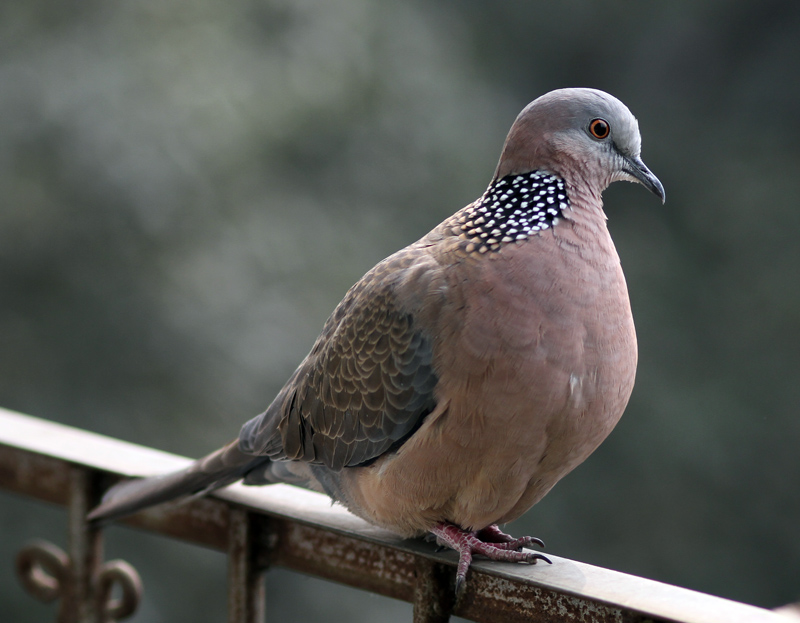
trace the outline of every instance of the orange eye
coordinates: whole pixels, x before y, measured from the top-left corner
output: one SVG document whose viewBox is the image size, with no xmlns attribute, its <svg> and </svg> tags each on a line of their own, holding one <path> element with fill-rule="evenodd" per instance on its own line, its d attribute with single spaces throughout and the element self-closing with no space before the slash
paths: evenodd
<svg viewBox="0 0 800 623">
<path fill-rule="evenodd" d="M 610 127 L 608 123 L 603 119 L 598 118 L 590 122 L 589 126 L 589 130 L 593 137 L 600 139 L 604 139 L 609 136 L 610 131 Z"/>
</svg>

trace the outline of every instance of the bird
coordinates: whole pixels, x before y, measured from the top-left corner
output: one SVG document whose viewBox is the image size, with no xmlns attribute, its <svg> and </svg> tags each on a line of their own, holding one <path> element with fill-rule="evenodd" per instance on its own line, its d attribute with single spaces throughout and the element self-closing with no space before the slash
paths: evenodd
<svg viewBox="0 0 800 623">
<path fill-rule="evenodd" d="M 639 183 L 665 202 L 664 186 L 642 161 L 638 121 L 623 103 L 608 93 L 590 88 L 563 88 L 544 94 L 527 105 L 513 122 L 487 190 L 475 201 L 451 215 L 422 238 L 381 261 L 352 286 L 330 316 L 312 348 L 265 411 L 242 426 L 238 438 L 179 472 L 121 482 L 110 489 L 87 519 L 106 522 L 179 497 L 201 495 L 241 480 L 250 486 L 284 482 L 322 492 L 368 522 L 408 538 L 426 536 L 457 552 L 456 593 L 461 592 L 474 554 L 500 561 L 532 563 L 549 558 L 531 548 L 545 545 L 535 537 L 512 538 L 499 527 L 523 514 L 598 447 L 619 421 L 632 392 L 638 357 L 637 342 L 625 277 L 607 226 L 601 193 L 617 180 Z"/>
</svg>

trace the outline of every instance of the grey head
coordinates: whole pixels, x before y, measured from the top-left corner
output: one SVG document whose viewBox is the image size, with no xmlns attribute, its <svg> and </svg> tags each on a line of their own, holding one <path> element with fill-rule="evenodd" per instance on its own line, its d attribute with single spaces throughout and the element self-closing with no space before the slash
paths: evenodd
<svg viewBox="0 0 800 623">
<path fill-rule="evenodd" d="M 604 189 L 612 182 L 622 180 L 640 183 L 664 201 L 665 195 L 663 185 L 641 160 L 641 139 L 637 120 L 626 106 L 616 98 L 600 90 L 584 88 L 567 88 L 549 92 L 530 103 L 517 117 L 507 137 L 494 178 L 496 180 L 510 174 L 518 174 L 536 170 L 544 170 L 562 177 L 569 186 L 580 189 L 598 198 Z"/>
</svg>

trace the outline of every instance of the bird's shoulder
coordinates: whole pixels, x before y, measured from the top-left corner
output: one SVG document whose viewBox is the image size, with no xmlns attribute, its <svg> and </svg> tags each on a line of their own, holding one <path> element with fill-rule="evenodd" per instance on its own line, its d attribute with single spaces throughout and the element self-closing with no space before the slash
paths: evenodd
<svg viewBox="0 0 800 623">
<path fill-rule="evenodd" d="M 328 319 L 311 350 L 264 414 L 245 424 L 240 435 L 240 447 L 246 452 L 325 465 L 334 470 L 367 463 L 406 438 L 435 406 L 434 391 L 437 379 L 433 366 L 433 332 L 430 324 L 446 290 L 439 265 L 431 252 L 431 245 L 423 239 L 395 253 L 378 264 L 353 285 Z"/>
</svg>

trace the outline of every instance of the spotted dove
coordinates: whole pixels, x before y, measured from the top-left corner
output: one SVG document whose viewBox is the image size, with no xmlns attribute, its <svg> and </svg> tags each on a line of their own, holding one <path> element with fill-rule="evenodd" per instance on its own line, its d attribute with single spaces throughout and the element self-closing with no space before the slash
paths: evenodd
<svg viewBox="0 0 800 623">
<path fill-rule="evenodd" d="M 519 114 L 509 133 L 487 192 L 418 240 L 379 263 L 346 293 L 308 354 L 265 412 L 244 424 L 238 439 L 177 473 L 121 483 L 109 491 L 89 519 L 112 519 L 179 496 L 211 491 L 241 479 L 247 484 L 292 483 L 325 493 L 367 521 L 408 537 L 430 534 L 459 552 L 457 587 L 463 584 L 473 553 L 498 560 L 534 562 L 545 557 L 522 548 L 542 542 L 529 536 L 514 540 L 496 526 L 519 517 L 592 452 L 612 430 L 624 410 L 633 387 L 637 358 L 637 344 L 625 280 L 602 210 L 601 192 L 617 179 L 638 182 L 664 200 L 663 186 L 641 161 L 638 123 L 627 107 L 609 94 L 593 89 L 560 89 L 537 98 Z"/>
</svg>

